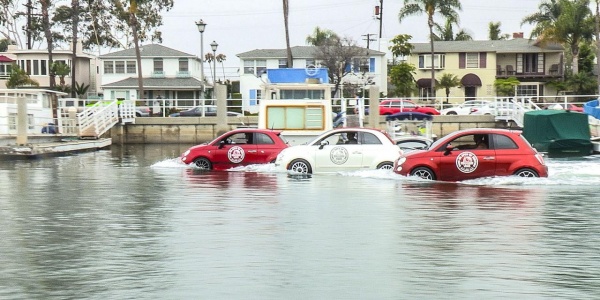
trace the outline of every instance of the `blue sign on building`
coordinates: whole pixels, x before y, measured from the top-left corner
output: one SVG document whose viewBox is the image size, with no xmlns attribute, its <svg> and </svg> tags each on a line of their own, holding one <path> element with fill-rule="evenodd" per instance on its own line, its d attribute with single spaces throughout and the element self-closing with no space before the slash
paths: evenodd
<svg viewBox="0 0 600 300">
<path fill-rule="evenodd" d="M 326 68 L 280 68 L 278 69 L 267 69 L 267 76 L 270 83 L 306 83 L 308 79 L 318 79 L 320 83 L 329 83 L 328 73 Z"/>
</svg>

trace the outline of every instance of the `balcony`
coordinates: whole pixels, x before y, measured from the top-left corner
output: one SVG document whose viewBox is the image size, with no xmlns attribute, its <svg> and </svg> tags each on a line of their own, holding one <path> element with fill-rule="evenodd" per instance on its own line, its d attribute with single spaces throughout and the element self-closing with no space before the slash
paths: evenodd
<svg viewBox="0 0 600 300">
<path fill-rule="evenodd" d="M 165 74 L 164 71 L 153 71 L 152 76 L 150 77 L 155 78 L 165 78 Z"/>
<path fill-rule="evenodd" d="M 190 78 L 191 76 L 190 72 L 188 71 L 179 71 L 176 73 L 176 77 L 179 78 Z"/>
</svg>

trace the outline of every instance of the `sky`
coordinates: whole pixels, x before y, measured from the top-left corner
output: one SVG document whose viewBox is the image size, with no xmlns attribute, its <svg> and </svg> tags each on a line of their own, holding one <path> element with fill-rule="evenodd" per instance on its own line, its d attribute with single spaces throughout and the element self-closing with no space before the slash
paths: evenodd
<svg viewBox="0 0 600 300">
<path fill-rule="evenodd" d="M 200 35 L 194 22 L 202 19 L 207 25 L 203 35 L 204 53 L 212 52 L 210 43 L 215 40 L 219 45 L 216 53 L 226 55 L 227 59 L 224 64 L 228 75 L 235 73 L 240 64 L 236 54 L 256 49 L 282 49 L 286 47 L 284 25 L 281 0 L 175 0 L 174 6 L 170 11 L 163 13 L 164 24 L 160 29 L 163 34 L 163 45 L 191 54 L 200 56 Z M 289 17 L 290 45 L 295 46 L 305 45 L 306 36 L 313 34 L 315 27 L 332 30 L 340 36 L 349 37 L 355 40 L 359 46 L 366 47 L 366 35 L 371 34 L 375 37 L 379 37 L 379 20 L 374 17 L 374 7 L 380 4 L 380 0 L 290 0 Z M 531 30 L 531 25 L 520 25 L 523 18 L 528 15 L 537 12 L 541 0 L 460 0 L 463 8 L 460 12 L 460 27 L 472 35 L 475 40 L 486 40 L 488 36 L 488 22 L 501 22 L 501 33 L 523 32 L 527 38 Z M 388 40 L 399 34 L 409 34 L 413 36 L 412 43 L 428 42 L 428 31 L 426 15 L 409 16 L 401 24 L 398 20 L 398 13 L 403 5 L 404 0 L 383 0 L 382 40 Z M 378 42 L 370 42 L 370 48 L 386 52 L 386 45 L 378 49 Z"/>
</svg>

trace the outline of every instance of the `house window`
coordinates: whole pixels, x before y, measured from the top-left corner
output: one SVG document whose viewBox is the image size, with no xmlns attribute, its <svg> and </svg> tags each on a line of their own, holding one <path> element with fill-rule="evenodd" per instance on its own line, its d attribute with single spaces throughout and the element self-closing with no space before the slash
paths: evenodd
<svg viewBox="0 0 600 300">
<path fill-rule="evenodd" d="M 270 124 L 272 129 L 283 130 L 321 130 L 325 128 L 324 108 L 321 106 L 269 106 L 267 109 L 267 123 Z"/>
<path fill-rule="evenodd" d="M 479 68 L 479 53 L 466 53 L 466 68 Z"/>
<path fill-rule="evenodd" d="M 316 67 L 316 63 L 314 59 L 306 59 L 306 67 L 312 66 Z"/>
<path fill-rule="evenodd" d="M 130 74 L 136 74 L 136 61 L 127 61 L 127 73 Z"/>
<path fill-rule="evenodd" d="M 538 88 L 538 84 L 524 84 L 522 85 L 518 85 L 516 88 L 516 96 L 529 97 L 536 97 L 539 95 Z"/>
<path fill-rule="evenodd" d="M 33 75 L 40 75 L 39 70 L 39 61 L 37 60 L 33 60 Z"/>
<path fill-rule="evenodd" d="M 287 68 L 287 59 L 279 59 L 278 67 L 281 68 Z"/>
<path fill-rule="evenodd" d="M 183 58 L 179 59 L 179 71 L 181 72 L 185 72 L 189 71 L 189 63 L 187 58 Z"/>
<path fill-rule="evenodd" d="M 104 64 L 104 73 L 107 74 L 114 74 L 114 62 L 112 61 L 105 61 Z"/>
<path fill-rule="evenodd" d="M 155 57 L 153 66 L 154 68 L 154 72 L 163 72 L 163 60 L 160 58 L 156 58 Z"/>
<path fill-rule="evenodd" d="M 244 74 L 252 74 L 256 76 L 261 75 L 266 71 L 266 60 L 246 60 L 248 61 L 244 61 Z"/>
<path fill-rule="evenodd" d="M 17 128 L 17 114 L 15 113 L 10 113 L 8 117 L 8 125 L 10 130 L 16 130 Z M 28 114 L 27 117 L 28 129 L 33 130 L 31 129 L 35 129 L 35 119 L 33 114 Z"/>
<path fill-rule="evenodd" d="M 419 56 L 419 69 L 430 69 L 432 64 L 432 58 L 431 54 L 422 54 L 420 55 Z M 434 54 L 433 58 L 433 62 L 434 68 L 438 69 L 442 69 L 445 68 L 445 54 Z"/>
<path fill-rule="evenodd" d="M 543 54 L 531 53 L 525 54 L 517 54 L 517 73 L 531 74 L 532 73 L 543 73 L 544 58 Z"/>
<path fill-rule="evenodd" d="M 293 90 L 286 90 L 282 89 L 281 91 L 280 89 L 280 99 L 324 99 L 324 91 L 322 90 L 299 90 L 301 89 Z"/>
<path fill-rule="evenodd" d="M 41 60 L 40 63 L 41 63 L 40 68 L 41 70 L 40 75 L 47 75 L 47 60 Z"/>
<path fill-rule="evenodd" d="M 125 61 L 115 61 L 115 73 L 120 74 L 124 74 L 125 72 Z"/>
</svg>

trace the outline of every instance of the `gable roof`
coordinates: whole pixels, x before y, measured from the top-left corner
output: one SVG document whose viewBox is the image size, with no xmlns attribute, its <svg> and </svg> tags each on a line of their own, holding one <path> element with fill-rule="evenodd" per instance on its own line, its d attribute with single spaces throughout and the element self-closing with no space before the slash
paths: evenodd
<svg viewBox="0 0 600 300">
<path fill-rule="evenodd" d="M 191 77 L 187 78 L 143 78 L 144 87 L 150 89 L 154 88 L 187 89 L 198 89 L 202 87 L 202 84 L 200 80 Z M 137 77 L 130 77 L 116 82 L 102 85 L 103 88 L 138 88 L 138 82 Z"/>
<path fill-rule="evenodd" d="M 16 60 L 13 60 L 6 56 L 2 55 L 0 55 L 0 62 L 13 62 Z"/>
<path fill-rule="evenodd" d="M 434 41 L 434 50 L 436 53 L 445 52 L 484 52 L 507 53 L 532 53 L 555 52 L 561 52 L 565 50 L 562 46 L 555 44 L 549 44 L 542 47 L 540 45 L 537 41 L 521 38 L 506 40 L 491 40 L 469 41 Z M 422 53 L 430 53 L 431 51 L 429 43 L 413 43 L 414 48 L 412 52 L 413 54 Z"/>
<path fill-rule="evenodd" d="M 287 51 L 284 47 L 283 49 L 257 49 L 237 54 L 240 59 L 254 59 L 283 58 L 287 58 Z M 317 51 L 317 46 L 295 46 L 291 48 L 293 58 L 314 58 Z M 368 50 L 370 55 L 375 55 L 384 56 L 386 53 L 370 49 L 359 47 L 361 49 Z"/>
<path fill-rule="evenodd" d="M 196 56 L 158 44 L 149 44 L 140 46 L 141 57 L 145 58 L 152 57 L 163 57 L 161 58 L 170 57 L 181 57 L 196 58 Z M 108 58 L 136 58 L 135 49 L 136 48 L 132 48 L 106 54 L 100 56 L 101 59 Z"/>
</svg>

